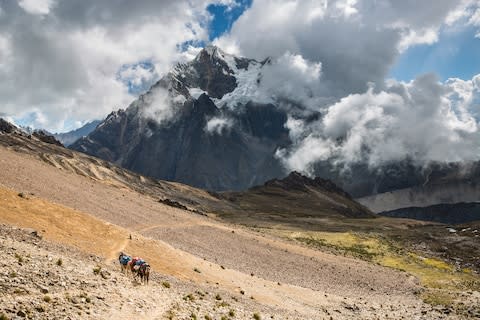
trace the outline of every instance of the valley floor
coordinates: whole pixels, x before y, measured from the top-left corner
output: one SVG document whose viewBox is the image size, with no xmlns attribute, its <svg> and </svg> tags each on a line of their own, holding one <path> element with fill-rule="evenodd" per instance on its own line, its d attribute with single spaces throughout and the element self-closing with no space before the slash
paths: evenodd
<svg viewBox="0 0 480 320">
<path fill-rule="evenodd" d="M 423 289 L 417 278 L 409 274 L 366 261 L 319 250 L 279 236 L 272 232 L 260 232 L 164 205 L 154 198 L 111 183 L 94 179 L 44 163 L 35 158 L 0 147 L 0 223 L 4 224 L 0 233 L 0 280 L 0 315 L 4 314 L 6 319 L 19 318 L 24 314 L 33 319 L 93 318 L 98 319 L 132 318 L 159 319 L 223 319 L 252 319 L 256 317 L 282 319 L 420 319 L 463 318 L 469 315 L 456 315 L 452 310 L 426 304 L 419 296 Z M 148 286 L 137 285 L 128 277 L 119 273 L 116 258 L 120 251 L 144 257 L 152 266 L 155 275 Z M 38 238 L 12 226 L 35 229 L 43 239 Z M 474 303 L 479 301 L 478 292 L 472 292 Z M 55 264 L 60 258 L 63 262 L 61 266 Z"/>
</svg>

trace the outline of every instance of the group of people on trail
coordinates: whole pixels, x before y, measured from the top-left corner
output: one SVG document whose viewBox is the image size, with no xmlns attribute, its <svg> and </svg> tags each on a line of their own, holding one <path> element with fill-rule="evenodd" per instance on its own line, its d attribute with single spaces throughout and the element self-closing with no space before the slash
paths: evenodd
<svg viewBox="0 0 480 320">
<path fill-rule="evenodd" d="M 148 284 L 151 266 L 143 259 L 138 257 L 132 257 L 122 252 L 121 251 L 118 259 L 123 272 L 127 273 L 131 272 L 134 276 L 134 279 L 140 278 L 140 281 L 143 283 Z"/>
</svg>

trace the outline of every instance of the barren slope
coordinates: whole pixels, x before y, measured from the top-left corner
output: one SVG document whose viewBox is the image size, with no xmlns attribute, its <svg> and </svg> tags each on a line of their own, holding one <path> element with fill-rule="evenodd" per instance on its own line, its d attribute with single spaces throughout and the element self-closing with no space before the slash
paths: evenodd
<svg viewBox="0 0 480 320">
<path fill-rule="evenodd" d="M 243 290 L 257 302 L 286 311 L 298 311 L 302 318 L 314 318 L 319 314 L 333 313 L 336 308 L 342 313 L 337 316 L 344 318 L 370 318 L 375 314 L 380 315 L 386 312 L 397 317 L 416 314 L 421 316 L 421 310 L 430 309 L 412 294 L 418 288 L 413 278 L 406 274 L 357 260 L 325 253 L 260 235 L 244 229 L 161 204 L 149 196 L 140 194 L 126 187 L 107 183 L 62 170 L 29 156 L 0 147 L 0 178 L 1 184 L 16 191 L 2 189 L 0 216 L 1 222 L 39 229 L 50 240 L 74 246 L 85 252 L 91 252 L 107 258 L 114 258 L 121 249 L 142 255 L 151 262 L 154 270 L 181 279 L 192 280 L 199 284 L 218 283 L 218 287 L 235 294 Z M 18 197 L 17 192 L 23 192 L 28 198 Z M 130 233 L 134 236 L 132 241 L 127 240 Z M 202 273 L 195 272 L 197 267 Z"/>
</svg>

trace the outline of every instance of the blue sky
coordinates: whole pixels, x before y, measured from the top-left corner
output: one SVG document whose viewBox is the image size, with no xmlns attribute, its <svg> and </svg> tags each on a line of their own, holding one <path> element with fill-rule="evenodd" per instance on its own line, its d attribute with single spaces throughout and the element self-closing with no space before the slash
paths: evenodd
<svg viewBox="0 0 480 320">
<path fill-rule="evenodd" d="M 396 63 L 392 68 L 390 76 L 396 79 L 401 80 L 408 81 L 414 78 L 419 74 L 433 72 L 437 74 L 442 81 L 451 78 L 469 79 L 480 72 L 480 39 L 475 38 L 476 31 L 473 27 L 468 27 L 457 30 L 444 30 L 440 33 L 439 40 L 435 43 L 431 45 L 418 45 L 410 48 L 399 57 Z"/>
<path fill-rule="evenodd" d="M 230 30 L 233 24 L 242 14 L 245 10 L 251 6 L 253 0 L 236 0 L 237 5 L 233 7 L 229 7 L 224 5 L 210 5 L 207 9 L 213 17 L 209 31 L 209 37 L 211 41 L 220 36 L 224 33 Z"/>
</svg>

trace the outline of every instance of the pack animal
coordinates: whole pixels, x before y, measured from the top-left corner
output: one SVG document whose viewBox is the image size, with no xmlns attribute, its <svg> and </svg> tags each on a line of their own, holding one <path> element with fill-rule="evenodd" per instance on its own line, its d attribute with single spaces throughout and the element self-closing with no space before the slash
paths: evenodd
<svg viewBox="0 0 480 320">
<path fill-rule="evenodd" d="M 121 252 L 118 258 L 121 268 L 121 272 L 124 273 L 128 273 L 129 269 L 129 265 L 132 259 L 129 255 L 127 255 L 122 252 Z"/>
<path fill-rule="evenodd" d="M 140 278 L 140 282 L 147 285 L 149 281 L 150 272 L 151 268 L 149 264 L 145 262 L 139 267 L 137 274 Z"/>
</svg>

